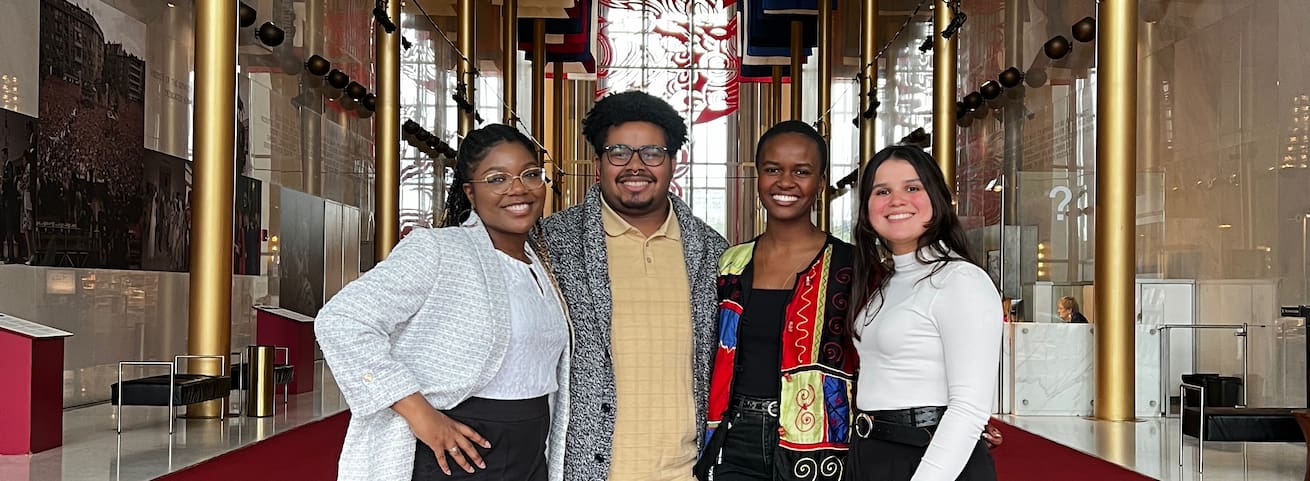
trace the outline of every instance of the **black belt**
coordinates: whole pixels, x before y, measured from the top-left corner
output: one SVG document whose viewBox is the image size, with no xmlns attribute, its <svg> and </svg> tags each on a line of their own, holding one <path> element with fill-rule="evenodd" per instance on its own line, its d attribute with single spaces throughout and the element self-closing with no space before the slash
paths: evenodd
<svg viewBox="0 0 1310 481">
<path fill-rule="evenodd" d="M 855 415 L 854 431 L 858 437 L 868 439 L 877 439 L 922 447 L 927 446 L 931 440 L 936 427 L 947 408 L 937 406 L 885 411 L 860 411 Z"/>
<path fill-rule="evenodd" d="M 779 401 L 775 399 L 770 399 L 754 398 L 742 396 L 734 396 L 730 404 L 730 409 L 736 412 L 743 413 L 753 413 L 764 414 L 774 417 L 779 417 Z"/>
</svg>

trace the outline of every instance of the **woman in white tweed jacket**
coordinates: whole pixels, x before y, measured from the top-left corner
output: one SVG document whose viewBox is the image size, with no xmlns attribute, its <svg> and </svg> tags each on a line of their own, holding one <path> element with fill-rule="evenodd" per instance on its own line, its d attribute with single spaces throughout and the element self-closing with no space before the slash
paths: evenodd
<svg viewBox="0 0 1310 481">
<path fill-rule="evenodd" d="M 569 348 L 572 333 L 559 294 L 544 264 L 547 257 L 532 246 L 528 235 L 541 216 L 544 202 L 544 179 L 532 141 L 512 127 L 496 124 L 470 133 L 461 144 L 443 229 L 414 229 L 381 264 L 344 288 L 318 313 L 315 330 L 329 367 L 352 412 L 339 467 L 340 480 L 424 480 L 429 479 L 546 481 L 562 479 L 562 458 L 568 411 Z"/>
</svg>

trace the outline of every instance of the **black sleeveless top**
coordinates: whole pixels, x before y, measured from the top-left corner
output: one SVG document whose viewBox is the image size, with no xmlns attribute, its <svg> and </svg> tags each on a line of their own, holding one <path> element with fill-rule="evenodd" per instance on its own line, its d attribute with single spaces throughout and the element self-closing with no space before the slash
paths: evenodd
<svg viewBox="0 0 1310 481">
<path fill-rule="evenodd" d="M 789 289 L 753 289 L 743 311 L 738 330 L 738 345 L 735 363 L 737 371 L 734 376 L 733 393 L 750 397 L 772 399 L 778 397 L 780 389 L 781 342 L 786 307 L 794 293 Z"/>
</svg>

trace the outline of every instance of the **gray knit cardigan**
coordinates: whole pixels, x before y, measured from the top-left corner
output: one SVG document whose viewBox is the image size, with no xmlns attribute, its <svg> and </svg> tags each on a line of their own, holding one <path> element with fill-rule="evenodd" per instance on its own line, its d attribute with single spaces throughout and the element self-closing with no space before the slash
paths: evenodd
<svg viewBox="0 0 1310 481">
<path fill-rule="evenodd" d="M 575 330 L 570 388 L 571 410 L 564 460 L 565 479 L 569 481 L 599 481 L 607 479 L 615 418 L 615 381 L 610 349 L 612 303 L 599 186 L 594 184 L 588 191 L 583 203 L 548 217 L 544 222 L 543 231 L 558 282 L 564 294 Z M 694 338 L 693 373 L 699 444 L 703 442 L 712 359 L 717 341 L 717 266 L 719 257 L 728 246 L 725 239 L 693 214 L 687 205 L 675 196 L 668 195 L 681 232 L 692 307 L 688 321 L 692 323 Z"/>
<path fill-rule="evenodd" d="M 449 409 L 472 396 L 489 382 L 500 367 L 508 347 L 510 315 L 505 289 L 509 275 L 476 215 L 460 227 L 414 230 L 399 243 L 386 260 L 342 289 L 318 314 L 314 329 L 328 365 L 352 413 L 339 463 L 338 480 L 411 480 L 416 440 L 406 421 L 389 407 L 397 401 L 418 391 L 436 408 Z M 569 410 L 569 355 L 565 355 L 556 372 L 560 389 L 553 397 L 552 425 L 548 443 L 550 481 L 562 480 L 564 443 Z"/>
</svg>

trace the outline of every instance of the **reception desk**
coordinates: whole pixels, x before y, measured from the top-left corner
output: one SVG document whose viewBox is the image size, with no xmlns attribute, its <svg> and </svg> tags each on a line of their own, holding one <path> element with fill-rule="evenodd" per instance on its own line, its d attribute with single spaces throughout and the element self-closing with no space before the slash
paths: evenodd
<svg viewBox="0 0 1310 481">
<path fill-rule="evenodd" d="M 0 427 L 0 455 L 30 454 L 57 447 L 62 444 L 64 338 L 69 337 L 71 333 L 0 313 Z"/>
<path fill-rule="evenodd" d="M 1007 323 L 1002 360 L 1002 381 L 998 394 L 1001 411 L 1021 415 L 1088 416 L 1092 415 L 1095 386 L 1094 324 L 1034 323 Z M 1159 389 L 1160 381 L 1159 332 L 1151 326 L 1138 324 L 1136 328 L 1136 399 L 1135 412 L 1138 417 L 1158 415 L 1160 399 Z"/>
</svg>

